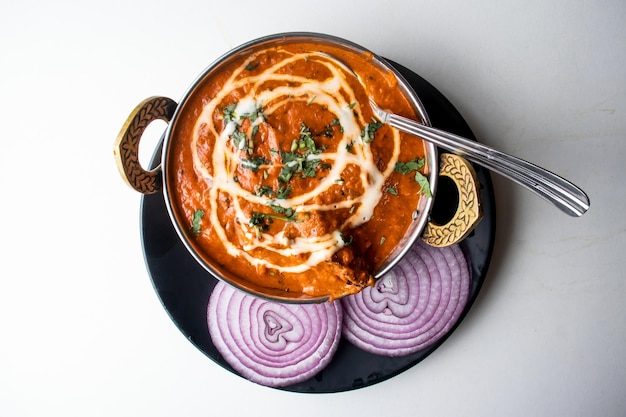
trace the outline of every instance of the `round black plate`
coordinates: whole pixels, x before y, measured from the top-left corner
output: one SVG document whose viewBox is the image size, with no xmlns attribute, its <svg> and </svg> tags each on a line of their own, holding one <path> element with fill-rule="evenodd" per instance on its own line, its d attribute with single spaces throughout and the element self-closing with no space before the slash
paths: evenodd
<svg viewBox="0 0 626 417">
<path fill-rule="evenodd" d="M 210 358 L 231 372 L 236 373 L 215 348 L 208 333 L 206 315 L 208 300 L 216 280 L 195 261 L 179 239 L 170 221 L 162 193 L 142 196 L 141 207 L 141 231 L 145 260 L 155 289 L 165 309 L 181 332 L 199 349 Z M 327 393 L 357 389 L 386 380 L 417 364 L 444 342 L 445 337 L 435 345 L 408 356 L 393 358 L 378 356 L 362 351 L 343 339 L 332 361 L 322 372 L 305 382 L 282 388 L 286 391 Z M 457 325 L 461 322 L 476 298 L 484 280 L 490 261 L 493 247 L 495 230 L 495 207 L 492 182 L 489 173 L 480 167 L 475 166 L 481 188 L 484 217 L 476 228 L 461 244 L 471 263 L 472 269 L 472 283 L 469 302 Z M 445 97 L 421 77 L 399 64 L 392 63 L 406 78 L 420 97 L 429 115 L 432 125 L 466 137 L 473 138 L 471 130 L 458 112 Z M 152 164 L 153 168 L 160 163 L 160 152 L 156 151 Z"/>
</svg>

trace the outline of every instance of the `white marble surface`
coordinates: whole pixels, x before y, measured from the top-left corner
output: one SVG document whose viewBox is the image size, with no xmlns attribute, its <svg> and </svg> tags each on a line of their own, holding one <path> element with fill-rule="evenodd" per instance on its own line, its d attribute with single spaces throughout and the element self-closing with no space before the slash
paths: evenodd
<svg viewBox="0 0 626 417">
<path fill-rule="evenodd" d="M 5 1 L 0 9 L 0 237 L 0 416 L 231 416 L 408 415 L 433 416 L 621 416 L 626 408 L 626 316 L 625 297 L 626 201 L 622 172 L 626 149 L 626 5 L 622 0 L 404 1 L 236 1 Z M 194 348 L 173 325 L 154 294 L 143 260 L 138 224 L 139 196 L 122 183 L 112 157 L 112 144 L 127 115 L 140 100 L 156 94 L 178 99 L 204 67 L 231 48 L 261 35 L 292 30 L 324 32 L 348 38 L 413 69 L 440 89 L 453 102 L 482 141 L 553 170 L 581 186 L 591 196 L 591 210 L 581 218 L 570 218 L 508 181 L 494 177 L 498 213 L 496 248 L 486 283 L 468 317 L 442 347 L 417 366 L 386 382 L 357 391 L 324 395 L 293 394 L 257 386 L 223 370 Z M 141 148 L 148 156 L 160 132 L 156 129 Z"/>
</svg>

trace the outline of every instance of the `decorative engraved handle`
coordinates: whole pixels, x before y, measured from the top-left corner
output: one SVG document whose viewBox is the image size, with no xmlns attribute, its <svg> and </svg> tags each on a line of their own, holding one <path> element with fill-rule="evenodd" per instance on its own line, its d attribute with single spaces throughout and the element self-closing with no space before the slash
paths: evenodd
<svg viewBox="0 0 626 417">
<path fill-rule="evenodd" d="M 480 186 L 475 171 L 469 162 L 460 156 L 452 154 L 442 154 L 440 158 L 440 166 L 439 177 L 449 177 L 454 183 L 458 192 L 458 205 L 455 213 L 447 223 L 440 225 L 430 221 L 427 225 L 422 235 L 422 239 L 431 246 L 442 247 L 454 244 L 465 238 L 479 222 L 482 217 L 482 209 L 480 199 Z"/>
<path fill-rule="evenodd" d="M 126 183 L 136 190 L 143 194 L 152 194 L 160 190 L 162 183 L 161 172 L 159 168 L 148 172 L 141 165 L 138 158 L 139 143 L 142 135 L 148 125 L 155 120 L 161 120 L 170 121 L 177 105 L 173 100 L 163 97 L 152 97 L 143 101 L 131 112 L 119 133 L 114 145 L 114 153 L 119 171 Z"/>
</svg>

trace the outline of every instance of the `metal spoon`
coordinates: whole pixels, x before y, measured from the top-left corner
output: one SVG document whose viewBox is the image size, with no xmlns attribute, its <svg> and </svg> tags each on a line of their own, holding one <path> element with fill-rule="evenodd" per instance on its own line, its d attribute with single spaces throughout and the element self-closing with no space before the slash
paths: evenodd
<svg viewBox="0 0 626 417">
<path fill-rule="evenodd" d="M 394 114 L 385 111 L 379 107 L 370 98 L 370 104 L 376 116 L 379 120 L 407 133 L 418 136 L 439 146 L 503 176 L 534 192 L 567 214 L 576 217 L 581 216 L 590 208 L 590 201 L 585 192 L 575 185 L 561 177 L 543 168 L 521 159 L 472 140 L 438 129 L 423 125 L 413 120 Z"/>
<path fill-rule="evenodd" d="M 567 214 L 574 217 L 582 216 L 590 207 L 590 200 L 584 191 L 572 183 L 557 175 L 545 169 L 524 160 L 497 150 L 488 146 L 452 133 L 424 125 L 410 119 L 383 110 L 370 98 L 370 106 L 379 120 L 402 131 L 421 138 L 471 161 L 503 176 L 530 190 L 554 205 Z M 346 64 L 339 59 L 326 53 L 320 53 L 336 62 L 343 68 L 354 75 L 363 84 L 359 76 Z"/>
</svg>

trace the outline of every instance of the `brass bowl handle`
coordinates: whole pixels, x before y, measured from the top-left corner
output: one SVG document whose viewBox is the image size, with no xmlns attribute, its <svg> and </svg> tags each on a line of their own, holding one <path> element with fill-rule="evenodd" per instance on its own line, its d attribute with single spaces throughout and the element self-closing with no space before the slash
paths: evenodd
<svg viewBox="0 0 626 417">
<path fill-rule="evenodd" d="M 472 165 L 465 159 L 457 155 L 445 153 L 441 154 L 439 176 L 450 178 L 455 185 L 458 192 L 458 205 L 454 214 L 450 220 L 444 224 L 437 224 L 431 220 L 426 226 L 422 235 L 422 239 L 431 246 L 440 247 L 448 246 L 460 242 L 476 227 L 482 217 L 482 208 L 480 198 L 480 185 Z"/>
<path fill-rule="evenodd" d="M 114 145 L 114 154 L 120 174 L 126 183 L 134 189 L 143 194 L 154 194 L 162 188 L 161 169 L 145 170 L 141 165 L 138 157 L 139 143 L 143 133 L 149 124 L 155 120 L 162 120 L 169 122 L 172 118 L 177 105 L 173 100 L 165 97 L 151 97 L 141 102 L 130 114 L 120 131 Z"/>
</svg>

